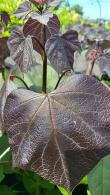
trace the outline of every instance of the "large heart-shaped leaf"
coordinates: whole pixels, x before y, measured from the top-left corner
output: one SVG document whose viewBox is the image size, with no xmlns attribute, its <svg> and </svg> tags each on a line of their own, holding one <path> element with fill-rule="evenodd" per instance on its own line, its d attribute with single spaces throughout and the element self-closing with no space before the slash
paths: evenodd
<svg viewBox="0 0 110 195">
<path fill-rule="evenodd" d="M 26 23 L 24 26 L 23 30 L 26 37 L 29 35 L 31 35 L 32 38 L 33 36 L 33 42 L 34 46 L 33 44 L 35 50 L 39 52 L 41 55 L 42 53 L 42 48 L 44 51 L 46 41 L 53 35 L 58 33 L 60 29 L 60 23 L 57 16 L 56 15 L 52 15 L 54 16 L 48 20 L 50 21 L 45 25 L 34 19 L 30 18 Z"/>
<path fill-rule="evenodd" d="M 12 58 L 20 68 L 22 72 L 27 72 L 30 68 L 33 63 L 34 65 L 33 50 L 33 46 L 31 37 L 29 34 L 26 38 L 23 33 L 22 28 L 15 28 L 12 32 L 10 37 L 8 41 L 8 45 L 10 50 L 11 56 Z"/>
<path fill-rule="evenodd" d="M 74 57 L 74 52 L 80 48 L 80 45 L 78 39 L 78 33 L 76 31 L 72 30 L 68 31 L 64 34 L 61 36 L 55 35 L 53 36 L 47 41 L 46 46 L 46 52 L 49 59 L 54 69 L 59 73 L 66 69 L 73 69 Z"/>
<path fill-rule="evenodd" d="M 49 94 L 44 95 L 22 89 L 14 90 L 8 97 L 5 108 L 4 115 L 4 121 L 5 129 L 9 136 L 9 141 L 13 155 L 13 167 L 20 167 L 24 169 L 31 169 L 43 177 L 57 184 L 66 188 L 71 191 L 80 180 L 85 175 L 94 167 L 101 158 L 110 152 L 110 115 L 109 117 L 110 109 L 110 90 L 99 81 L 92 77 L 84 75 L 73 75 L 64 84 Z"/>
<path fill-rule="evenodd" d="M 22 19 L 25 19 L 32 11 L 32 3 L 28 1 L 24 1 L 26 2 L 21 3 L 17 10 L 14 12 L 14 14 Z"/>
</svg>

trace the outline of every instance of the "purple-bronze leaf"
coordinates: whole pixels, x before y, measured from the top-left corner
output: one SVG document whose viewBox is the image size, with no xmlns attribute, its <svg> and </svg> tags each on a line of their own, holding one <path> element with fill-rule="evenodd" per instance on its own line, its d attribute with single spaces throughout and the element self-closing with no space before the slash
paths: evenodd
<svg viewBox="0 0 110 195">
<path fill-rule="evenodd" d="M 4 109 L 6 101 L 7 98 L 10 93 L 15 89 L 16 89 L 16 87 L 14 83 L 10 80 L 9 79 L 5 81 L 0 91 L 0 131 L 4 131 L 3 126 L 3 121 Z"/>
<path fill-rule="evenodd" d="M 24 2 L 21 4 L 20 5 L 17 11 L 14 12 L 14 14 L 22 19 L 24 19 L 31 16 L 32 19 L 36 19 L 37 20 L 41 23 L 47 25 L 47 24 L 49 20 L 49 18 L 52 18 L 53 17 L 53 13 L 49 10 L 48 9 L 43 11 L 41 14 L 39 11 L 34 11 L 32 8 L 32 3 L 27 1 L 25 2 Z"/>
<path fill-rule="evenodd" d="M 5 66 L 5 60 L 9 55 L 10 57 L 10 52 L 7 45 L 8 38 L 6 37 L 4 38 L 0 38 L 0 67 L 4 68 Z"/>
<path fill-rule="evenodd" d="M 32 3 L 28 1 L 24 1 L 26 2 L 21 3 L 17 10 L 14 12 L 15 15 L 22 19 L 24 19 L 28 17 L 28 16 L 32 11 Z"/>
<path fill-rule="evenodd" d="M 81 179 L 85 175 L 95 166 L 100 159 L 110 152 L 110 90 L 99 81 L 93 77 L 82 75 L 75 75 L 68 78 L 66 82 L 56 90 L 50 93 L 45 95 L 22 89 L 14 90 L 8 97 L 5 108 L 4 115 L 5 128 L 9 137 L 9 141 L 13 155 L 13 166 L 33 170 L 41 176 L 60 186 L 63 186 L 71 191 Z"/>
<path fill-rule="evenodd" d="M 49 19 L 49 23 L 48 21 L 47 25 L 42 24 L 38 21 L 34 19 L 29 19 L 24 26 L 23 31 L 26 37 L 29 35 L 32 37 L 33 41 L 33 45 L 34 49 L 42 55 L 43 51 L 45 48 L 45 44 L 46 42 L 52 35 L 57 34 L 59 33 L 60 27 L 60 23 L 57 16 L 55 15 L 53 15 L 53 17 Z"/>
<path fill-rule="evenodd" d="M 64 34 L 61 36 L 56 35 L 51 37 L 47 42 L 46 45 L 46 52 L 51 64 L 52 64 L 53 68 L 58 72 L 56 73 L 61 73 L 63 71 L 67 69 L 73 69 L 74 57 L 74 52 L 79 49 L 80 49 L 80 44 L 78 40 L 78 33 L 76 31 L 72 30 L 71 30 L 69 31 L 68 31 Z"/>
<path fill-rule="evenodd" d="M 8 41 L 8 45 L 10 50 L 10 53 L 12 58 L 20 68 L 22 72 L 27 72 L 34 63 L 33 54 L 33 46 L 31 37 L 29 34 L 26 38 L 23 33 L 22 28 L 15 28 L 12 32 L 10 37 Z"/>
<path fill-rule="evenodd" d="M 10 16 L 6 11 L 2 11 L 0 15 L 0 19 L 1 21 L 2 22 L 7 26 L 10 21 Z"/>
</svg>

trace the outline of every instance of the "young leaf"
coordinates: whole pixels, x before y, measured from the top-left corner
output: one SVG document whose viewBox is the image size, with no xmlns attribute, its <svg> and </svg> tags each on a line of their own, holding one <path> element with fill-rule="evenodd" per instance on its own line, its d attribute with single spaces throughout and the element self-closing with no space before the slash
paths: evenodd
<svg viewBox="0 0 110 195">
<path fill-rule="evenodd" d="M 43 51 L 41 51 L 45 49 L 45 44 L 47 39 L 48 40 L 52 35 L 57 34 L 59 33 L 60 27 L 60 23 L 57 16 L 55 15 L 53 15 L 52 19 L 51 17 L 48 23 L 47 24 L 47 25 L 42 24 L 38 21 L 34 19 L 29 19 L 24 26 L 23 31 L 25 36 L 27 37 L 29 35 L 32 37 L 33 41 L 34 46 L 33 44 L 34 49 L 42 55 Z"/>
<path fill-rule="evenodd" d="M 78 40 L 78 33 L 76 31 L 72 30 L 68 31 L 64 34 L 61 36 L 55 35 L 50 38 L 46 43 L 46 52 L 51 64 L 52 64 L 53 68 L 59 73 L 60 73 L 66 69 L 73 69 L 74 57 L 74 52 L 79 49 L 80 49 L 80 44 Z"/>
<path fill-rule="evenodd" d="M 15 15 L 22 19 L 25 19 L 32 11 L 32 3 L 28 1 L 24 1 L 26 2 L 21 3 L 17 10 L 14 12 Z"/>
<path fill-rule="evenodd" d="M 16 10 L 14 14 L 22 19 L 24 19 L 30 16 L 29 15 L 30 13 L 31 18 L 34 19 L 38 20 L 40 23 L 47 25 L 48 22 L 50 17 L 53 17 L 53 13 L 49 10 L 45 10 L 41 12 L 43 13 L 41 13 L 38 11 L 34 11 L 32 8 L 32 4 L 30 2 L 26 1 L 27 2 L 23 2 L 22 5 L 21 3 L 17 11 Z"/>
<path fill-rule="evenodd" d="M 44 95 L 22 89 L 14 90 L 8 97 L 5 108 L 4 115 L 4 119 L 5 129 L 9 136 L 9 141 L 13 155 L 13 167 L 20 167 L 24 169 L 29 169 L 33 170 L 41 176 L 51 181 L 60 186 L 63 186 L 71 191 L 81 179 L 85 175 L 94 167 L 101 158 L 110 152 L 110 119 L 109 115 L 110 109 L 110 90 L 108 88 L 95 78 L 84 75 L 73 75 L 61 86 L 49 94 Z"/>
<path fill-rule="evenodd" d="M 34 62 L 33 55 L 33 46 L 31 37 L 29 34 L 26 38 L 23 33 L 22 28 L 15 28 L 12 32 L 10 37 L 8 41 L 8 45 L 10 50 L 10 53 L 12 58 L 20 68 L 22 72 L 27 72 L 30 68 Z"/>
<path fill-rule="evenodd" d="M 8 95 L 15 89 L 16 89 L 16 87 L 13 82 L 8 79 L 8 80 L 5 81 L 0 91 L 0 131 L 3 131 L 3 127 L 2 129 L 3 125 L 3 116 L 4 108 L 6 101 Z"/>
<path fill-rule="evenodd" d="M 36 19 L 38 21 L 42 24 L 47 25 L 47 24 L 49 21 L 49 19 L 53 17 L 53 13 L 49 10 L 46 10 L 45 12 L 44 10 L 42 14 L 40 14 L 37 12 L 33 12 L 31 16 L 32 19 Z"/>
<path fill-rule="evenodd" d="M 59 0 L 30 0 L 33 4 L 38 5 L 42 5 L 46 4 L 48 8 L 49 7 L 56 7 L 62 2 Z"/>
<path fill-rule="evenodd" d="M 33 4 L 38 5 L 42 5 L 46 4 L 48 0 L 30 0 Z"/>
</svg>

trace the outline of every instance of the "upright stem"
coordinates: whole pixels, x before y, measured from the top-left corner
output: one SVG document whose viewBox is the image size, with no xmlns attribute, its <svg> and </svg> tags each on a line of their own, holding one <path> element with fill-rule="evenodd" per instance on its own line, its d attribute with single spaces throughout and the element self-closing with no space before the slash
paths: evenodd
<svg viewBox="0 0 110 195">
<path fill-rule="evenodd" d="M 43 71 L 42 84 L 42 92 L 45 93 L 46 93 L 47 85 L 47 58 L 46 53 L 44 53 L 43 66 Z"/>
<path fill-rule="evenodd" d="M 43 62 L 43 71 L 42 84 L 42 92 L 46 94 L 47 86 L 47 56 L 44 48 Z M 44 32 L 44 46 L 46 43 L 46 29 L 44 24 L 44 30 L 43 28 Z"/>
</svg>

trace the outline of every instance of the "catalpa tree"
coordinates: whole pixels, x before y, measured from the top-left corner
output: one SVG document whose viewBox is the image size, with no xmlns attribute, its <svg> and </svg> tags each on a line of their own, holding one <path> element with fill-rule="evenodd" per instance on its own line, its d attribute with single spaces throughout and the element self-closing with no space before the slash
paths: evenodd
<svg viewBox="0 0 110 195">
<path fill-rule="evenodd" d="M 28 169 L 32 170 L 44 178 L 60 186 L 62 186 L 71 192 L 80 181 L 98 162 L 101 158 L 110 153 L 110 89 L 93 76 L 80 74 L 75 76 L 73 69 L 74 57 L 75 51 L 81 50 L 80 42 L 78 40 L 78 34 L 75 30 L 70 30 L 61 35 L 60 30 L 60 22 L 57 16 L 53 13 L 51 8 L 58 6 L 60 2 L 57 0 L 31 0 L 23 2 L 15 13 L 15 15 L 24 20 L 24 25 L 13 28 L 10 36 L 8 40 L 8 46 L 10 51 L 10 55 L 22 72 L 26 72 L 30 70 L 32 65 L 34 62 L 33 54 L 34 50 L 40 54 L 42 58 L 42 67 L 43 71 L 42 78 L 42 93 L 36 93 L 33 91 L 25 89 L 17 89 L 12 80 L 14 79 L 13 68 L 10 72 L 8 80 L 5 81 L 0 93 L 0 113 L 1 129 L 5 131 L 8 134 L 10 147 L 12 152 L 12 159 L 13 167 L 19 167 L 23 169 Z M 48 59 L 53 68 L 59 75 L 59 79 L 54 91 L 47 93 L 47 63 Z M 68 78 L 61 84 L 60 82 L 64 74 L 67 74 Z"/>
</svg>

